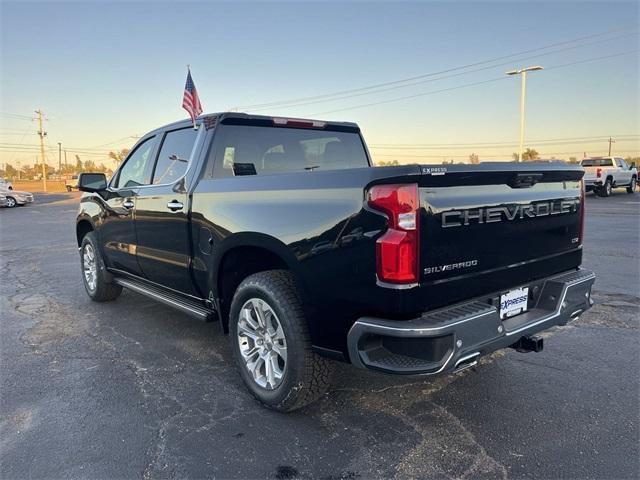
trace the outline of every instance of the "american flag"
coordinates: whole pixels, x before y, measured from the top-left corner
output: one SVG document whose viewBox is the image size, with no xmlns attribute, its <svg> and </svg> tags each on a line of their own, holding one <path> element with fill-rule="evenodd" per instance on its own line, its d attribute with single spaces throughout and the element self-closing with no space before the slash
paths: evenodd
<svg viewBox="0 0 640 480">
<path fill-rule="evenodd" d="M 182 106 L 189 114 L 192 120 L 194 127 L 196 126 L 195 121 L 198 116 L 203 112 L 202 106 L 199 99 L 197 91 L 191 76 L 190 69 L 188 72 L 184 93 Z"/>
</svg>

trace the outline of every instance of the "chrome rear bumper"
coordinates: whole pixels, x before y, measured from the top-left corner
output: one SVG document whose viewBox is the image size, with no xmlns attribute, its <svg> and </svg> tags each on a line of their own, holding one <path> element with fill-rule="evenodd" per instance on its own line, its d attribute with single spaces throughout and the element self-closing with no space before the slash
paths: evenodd
<svg viewBox="0 0 640 480">
<path fill-rule="evenodd" d="M 577 317 L 592 306 L 591 288 L 595 280 L 595 273 L 585 270 L 576 270 L 545 279 L 534 299 L 532 290 L 527 312 L 502 320 L 497 307 L 490 301 L 496 295 L 488 296 L 486 300 L 475 300 L 426 313 L 417 318 L 403 321 L 366 317 L 358 319 L 348 333 L 348 348 L 351 362 L 358 367 L 399 374 L 434 374 L 450 372 L 471 366 L 480 356 L 518 343 L 520 339 L 557 325 L 563 325 Z"/>
</svg>

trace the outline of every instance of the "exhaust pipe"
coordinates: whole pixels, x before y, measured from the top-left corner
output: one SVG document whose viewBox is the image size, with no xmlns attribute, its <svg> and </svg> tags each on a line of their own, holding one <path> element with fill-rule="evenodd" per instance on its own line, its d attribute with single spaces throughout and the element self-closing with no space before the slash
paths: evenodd
<svg viewBox="0 0 640 480">
<path fill-rule="evenodd" d="M 542 337 L 535 335 L 531 336 L 526 336 L 519 339 L 519 341 L 510 346 L 517 351 L 522 353 L 529 352 L 542 352 L 544 345 L 544 340 Z"/>
</svg>

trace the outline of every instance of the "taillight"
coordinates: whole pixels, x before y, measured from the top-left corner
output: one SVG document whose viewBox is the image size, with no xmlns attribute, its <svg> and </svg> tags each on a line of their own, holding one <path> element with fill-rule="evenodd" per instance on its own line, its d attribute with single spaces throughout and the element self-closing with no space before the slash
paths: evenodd
<svg viewBox="0 0 640 480">
<path fill-rule="evenodd" d="M 584 233 L 585 206 L 585 194 L 586 196 L 585 187 L 585 183 L 583 178 L 581 181 L 581 188 L 579 208 L 580 208 L 579 215 L 579 235 L 578 237 L 579 245 L 582 245 L 583 241 Z"/>
<path fill-rule="evenodd" d="M 602 177 L 601 176 L 602 169 L 601 168 L 597 168 L 596 171 L 596 177 L 598 178 Z"/>
<path fill-rule="evenodd" d="M 371 208 L 386 214 L 389 220 L 389 229 L 376 242 L 377 273 L 379 281 L 397 284 L 406 284 L 417 283 L 419 278 L 419 197 L 417 184 L 374 185 L 369 191 L 368 204 Z"/>
</svg>

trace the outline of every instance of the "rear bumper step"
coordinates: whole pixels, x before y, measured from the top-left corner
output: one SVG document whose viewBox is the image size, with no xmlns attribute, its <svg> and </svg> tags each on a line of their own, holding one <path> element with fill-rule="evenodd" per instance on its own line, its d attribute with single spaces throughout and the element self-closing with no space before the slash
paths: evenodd
<svg viewBox="0 0 640 480">
<path fill-rule="evenodd" d="M 591 288 L 595 280 L 595 273 L 585 270 L 576 270 L 545 279 L 539 295 L 529 302 L 529 311 L 502 321 L 497 307 L 488 302 L 472 301 L 426 313 L 417 318 L 404 321 L 367 317 L 358 319 L 348 333 L 348 345 L 350 360 L 355 366 L 399 374 L 434 374 L 458 371 L 475 365 L 479 357 L 496 350 L 511 346 L 527 351 L 540 351 L 543 343 L 531 338 L 534 334 L 557 325 L 563 325 L 577 317 L 592 306 Z"/>
</svg>

